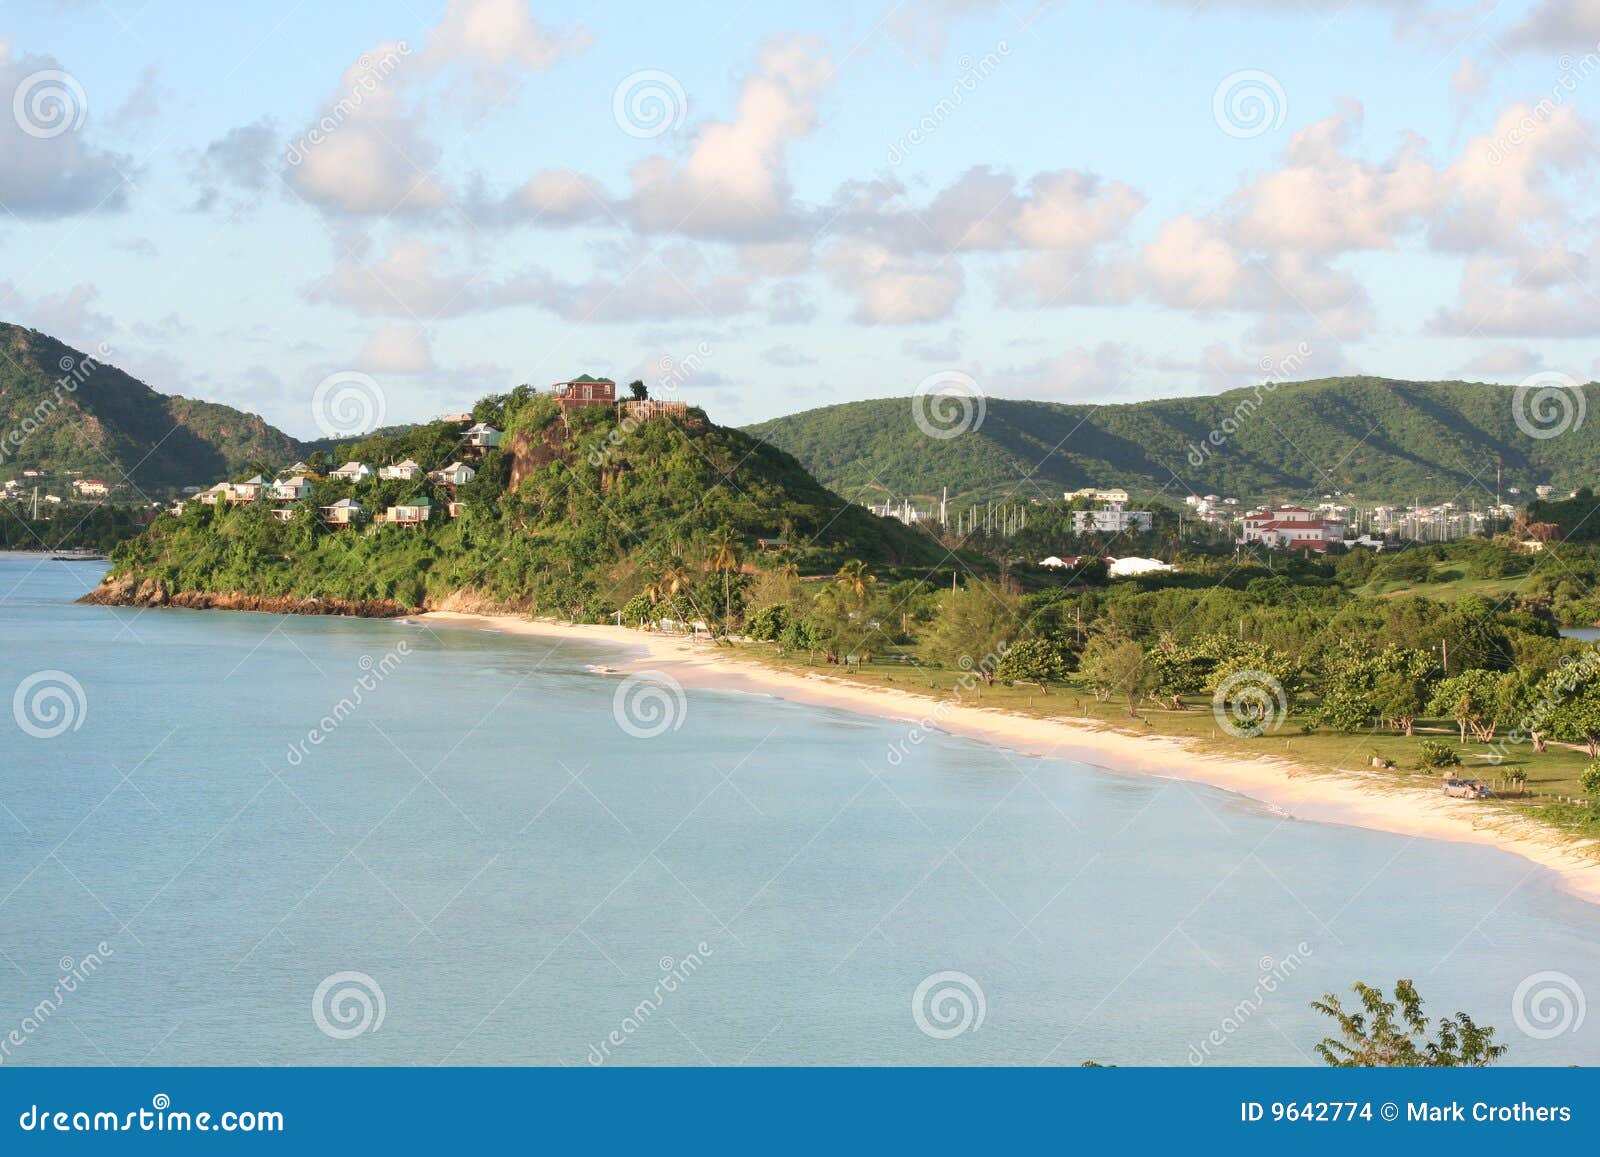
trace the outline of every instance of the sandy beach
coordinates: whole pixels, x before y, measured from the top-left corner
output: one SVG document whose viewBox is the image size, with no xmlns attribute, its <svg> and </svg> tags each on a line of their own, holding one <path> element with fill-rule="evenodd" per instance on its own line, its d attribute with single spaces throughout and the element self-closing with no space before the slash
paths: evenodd
<svg viewBox="0 0 1600 1157">
<path fill-rule="evenodd" d="M 431 625 L 492 630 L 555 641 L 580 641 L 624 649 L 616 664 L 620 674 L 648 670 L 668 674 L 684 686 L 754 692 L 906 723 L 908 742 L 931 729 L 972 738 L 1032 756 L 1075 760 L 1119 773 L 1150 775 L 1211 785 L 1260 801 L 1297 820 L 1349 825 L 1416 838 L 1490 845 L 1557 873 L 1566 892 L 1600 905 L 1600 863 L 1585 857 L 1580 846 L 1530 820 L 1429 789 L 1401 787 L 1372 774 L 1323 771 L 1277 758 L 1242 758 L 1197 752 L 1181 739 L 1125 733 L 1106 726 L 963 705 L 951 699 L 859 684 L 819 672 L 796 674 L 737 657 L 707 641 L 599 625 L 574 625 L 516 617 L 435 611 L 414 620 Z"/>
</svg>

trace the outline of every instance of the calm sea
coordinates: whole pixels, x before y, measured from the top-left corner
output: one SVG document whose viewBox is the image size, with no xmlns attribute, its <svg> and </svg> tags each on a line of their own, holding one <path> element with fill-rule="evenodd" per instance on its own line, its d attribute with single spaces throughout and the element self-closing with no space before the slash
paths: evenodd
<svg viewBox="0 0 1600 1157">
<path fill-rule="evenodd" d="M 1600 911 L 1557 892 L 1549 874 L 1495 851 L 1294 821 L 1225 791 L 1013 754 L 951 737 L 906 744 L 907 727 L 758 696 L 678 690 L 590 669 L 619 659 L 616 652 L 409 623 L 73 606 L 103 567 L 0 555 L 0 840 L 0 1064 L 1080 1064 L 1305 1064 L 1326 1026 L 1306 1002 L 1352 982 L 1414 978 L 1434 1012 L 1467 1009 L 1513 1047 L 1507 1063 L 1600 1063 L 1600 1010 L 1578 1024 L 1585 991 L 1600 998 Z"/>
</svg>

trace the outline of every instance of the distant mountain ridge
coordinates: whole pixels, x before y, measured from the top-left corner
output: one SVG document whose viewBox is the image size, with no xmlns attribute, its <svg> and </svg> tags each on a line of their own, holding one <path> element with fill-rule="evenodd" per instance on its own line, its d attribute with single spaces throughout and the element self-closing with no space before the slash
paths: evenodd
<svg viewBox="0 0 1600 1157">
<path fill-rule="evenodd" d="M 35 330 L 0 322 L 0 479 L 17 477 L 25 469 L 40 469 L 51 475 L 74 471 L 118 485 L 125 481 L 153 496 L 190 484 L 208 484 L 256 461 L 287 463 L 302 455 L 302 445 L 258 416 L 221 404 L 162 394 L 92 354 L 86 354 Z"/>
<path fill-rule="evenodd" d="M 1057 497 L 1063 489 L 1112 485 L 1185 494 L 1304 497 L 1342 491 L 1364 501 L 1419 499 L 1483 504 L 1495 494 L 1497 454 L 1506 488 L 1519 487 L 1526 502 L 1535 484 L 1591 485 L 1600 474 L 1600 413 L 1588 414 L 1600 393 L 1593 384 L 1540 397 L 1508 386 L 1461 382 L 1409 382 L 1369 376 L 1248 387 L 1211 396 L 1101 405 L 986 399 L 980 424 L 953 437 L 932 437 L 915 421 L 915 399 L 897 398 L 852 402 L 780 417 L 748 427 L 749 432 L 792 454 L 827 487 L 858 502 L 908 497 L 937 498 L 945 486 L 953 497 Z"/>
</svg>

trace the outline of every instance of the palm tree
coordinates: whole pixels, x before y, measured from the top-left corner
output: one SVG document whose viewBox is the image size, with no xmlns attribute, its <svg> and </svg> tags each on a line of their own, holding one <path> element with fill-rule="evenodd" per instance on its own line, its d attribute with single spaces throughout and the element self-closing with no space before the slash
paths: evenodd
<svg viewBox="0 0 1600 1157">
<path fill-rule="evenodd" d="M 858 604 L 864 603 L 867 595 L 877 581 L 876 577 L 867 572 L 865 563 L 860 560 L 851 560 L 841 567 L 835 581 L 836 586 L 854 598 Z"/>
<path fill-rule="evenodd" d="M 711 535 L 709 541 L 711 550 L 709 564 L 713 570 L 722 572 L 724 579 L 725 601 L 724 630 L 725 634 L 731 619 L 731 571 L 738 569 L 740 561 L 737 539 L 730 528 L 722 527 Z"/>
</svg>

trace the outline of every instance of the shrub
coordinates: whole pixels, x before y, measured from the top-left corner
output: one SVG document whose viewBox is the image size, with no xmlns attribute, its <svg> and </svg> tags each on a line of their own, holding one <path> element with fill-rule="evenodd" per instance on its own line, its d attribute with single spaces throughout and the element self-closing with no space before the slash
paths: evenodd
<svg viewBox="0 0 1600 1157">
<path fill-rule="evenodd" d="M 1600 759 L 1591 761 L 1581 775 L 1580 782 L 1581 788 L 1592 803 L 1600 799 Z"/>
<path fill-rule="evenodd" d="M 1418 747 L 1419 764 L 1424 769 L 1435 769 L 1459 766 L 1461 761 L 1455 750 L 1446 743 L 1434 740 L 1424 740 Z"/>
</svg>

